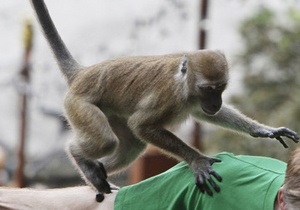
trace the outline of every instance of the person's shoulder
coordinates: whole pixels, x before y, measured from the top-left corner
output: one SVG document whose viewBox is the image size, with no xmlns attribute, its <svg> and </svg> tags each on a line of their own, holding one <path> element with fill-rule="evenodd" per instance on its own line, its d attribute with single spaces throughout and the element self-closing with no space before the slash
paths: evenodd
<svg viewBox="0 0 300 210">
<path fill-rule="evenodd" d="M 272 171 L 278 173 L 284 173 L 284 172 L 286 168 L 286 163 L 280 160 L 269 157 L 261 156 L 241 155 L 236 155 L 232 153 L 226 152 L 222 152 L 216 155 L 215 156 L 215 157 L 221 159 L 222 162 L 227 164 L 236 165 L 247 165 L 252 167 L 259 168 Z"/>
<path fill-rule="evenodd" d="M 236 155 L 232 153 L 228 152 L 221 152 L 213 156 L 213 157 L 223 160 L 221 161 L 226 160 L 236 159 Z"/>
</svg>

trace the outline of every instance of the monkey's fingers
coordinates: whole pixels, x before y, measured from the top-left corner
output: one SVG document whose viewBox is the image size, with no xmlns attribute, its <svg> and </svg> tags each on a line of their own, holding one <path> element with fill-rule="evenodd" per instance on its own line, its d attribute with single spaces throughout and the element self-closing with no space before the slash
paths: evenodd
<svg viewBox="0 0 300 210">
<path fill-rule="evenodd" d="M 202 193 L 206 193 L 205 192 L 210 196 L 214 195 L 213 194 L 213 193 L 207 184 L 205 175 L 204 174 L 196 176 L 196 184 L 198 188 L 199 188 Z"/>
<path fill-rule="evenodd" d="M 281 137 L 276 137 L 277 141 L 278 139 L 281 144 L 282 144 L 284 148 L 288 148 L 288 146 Z"/>
<path fill-rule="evenodd" d="M 285 135 L 286 137 L 291 139 L 296 143 L 300 142 L 299 141 L 299 138 L 297 134 L 298 133 L 296 133 L 292 131 L 291 132 L 285 133 L 284 137 Z"/>
<path fill-rule="evenodd" d="M 291 139 L 296 143 L 300 142 L 299 141 L 299 137 L 297 133 L 287 128 L 283 127 L 279 128 L 273 133 L 274 138 L 275 137 L 279 137 L 284 136 Z"/>
<path fill-rule="evenodd" d="M 217 158 L 209 158 L 209 161 L 210 165 L 214 164 L 216 162 L 221 162 L 221 160 Z"/>
<path fill-rule="evenodd" d="M 199 189 L 202 193 L 205 193 L 204 184 L 205 184 L 204 179 L 200 176 L 196 176 L 195 179 L 195 183 Z"/>
<path fill-rule="evenodd" d="M 210 185 L 211 185 L 213 189 L 217 192 L 220 192 L 220 188 L 212 178 L 213 175 L 217 180 L 221 182 L 222 180 L 221 176 L 213 170 L 211 169 L 209 169 L 208 173 L 206 173 L 200 174 L 196 176 L 196 184 L 198 188 L 199 188 L 202 193 L 206 193 L 205 192 L 210 196 L 214 195 L 209 186 Z M 209 182 L 209 185 L 208 184 Z"/>
<path fill-rule="evenodd" d="M 211 169 L 209 172 L 212 176 L 213 175 L 220 183 L 222 181 L 222 177 L 215 171 Z"/>
<path fill-rule="evenodd" d="M 207 180 L 209 183 L 213 188 L 216 192 L 220 192 L 220 188 L 215 182 L 212 178 L 210 178 Z"/>
</svg>

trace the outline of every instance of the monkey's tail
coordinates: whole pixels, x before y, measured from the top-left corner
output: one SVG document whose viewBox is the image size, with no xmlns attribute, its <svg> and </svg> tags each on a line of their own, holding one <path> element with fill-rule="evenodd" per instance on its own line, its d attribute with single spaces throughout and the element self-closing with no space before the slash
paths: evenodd
<svg viewBox="0 0 300 210">
<path fill-rule="evenodd" d="M 75 77 L 79 70 L 83 69 L 82 68 L 73 57 L 67 48 L 65 44 L 61 38 L 51 18 L 47 8 L 44 2 L 44 0 L 31 0 L 33 6 L 46 38 L 55 56 L 57 62 L 63 74 L 66 78 L 68 82 L 69 85 Z"/>
</svg>

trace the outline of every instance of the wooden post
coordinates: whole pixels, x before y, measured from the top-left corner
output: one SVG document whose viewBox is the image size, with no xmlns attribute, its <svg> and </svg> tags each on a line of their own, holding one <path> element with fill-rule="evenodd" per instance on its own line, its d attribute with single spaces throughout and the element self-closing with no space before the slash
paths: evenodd
<svg viewBox="0 0 300 210">
<path fill-rule="evenodd" d="M 29 90 L 28 88 L 30 80 L 30 74 L 29 63 L 32 46 L 32 40 L 33 36 L 32 25 L 30 21 L 26 20 L 23 34 L 24 52 L 24 57 L 22 67 L 20 72 L 20 76 L 24 84 L 24 88 L 21 93 L 21 99 L 20 126 L 19 140 L 18 155 L 18 163 L 16 171 L 16 183 L 17 187 L 21 187 L 19 188 L 25 187 L 24 171 L 25 159 L 25 155 L 24 153 L 26 140 L 27 118 L 27 99 L 28 101 L 27 95 Z"/>
<path fill-rule="evenodd" d="M 206 30 L 208 5 L 208 0 L 201 0 L 200 9 L 200 17 L 199 35 L 198 48 L 201 49 L 205 49 L 206 47 Z M 194 123 L 194 127 L 192 143 L 194 147 L 200 150 L 204 149 L 203 148 L 201 140 L 201 125 L 197 122 Z"/>
<path fill-rule="evenodd" d="M 199 37 L 199 49 L 205 49 L 206 47 L 206 31 L 207 21 L 208 7 L 208 0 L 201 0 L 200 15 Z"/>
</svg>

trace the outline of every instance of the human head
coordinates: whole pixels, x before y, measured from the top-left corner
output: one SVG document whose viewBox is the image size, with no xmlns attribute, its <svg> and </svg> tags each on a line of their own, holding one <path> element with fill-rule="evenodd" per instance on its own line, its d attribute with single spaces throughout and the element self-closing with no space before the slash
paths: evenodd
<svg viewBox="0 0 300 210">
<path fill-rule="evenodd" d="M 289 159 L 287 166 L 284 184 L 283 185 L 280 189 L 277 197 L 280 210 L 295 210 L 300 209 L 300 147 L 299 147 L 294 151 L 293 151 Z"/>
</svg>

